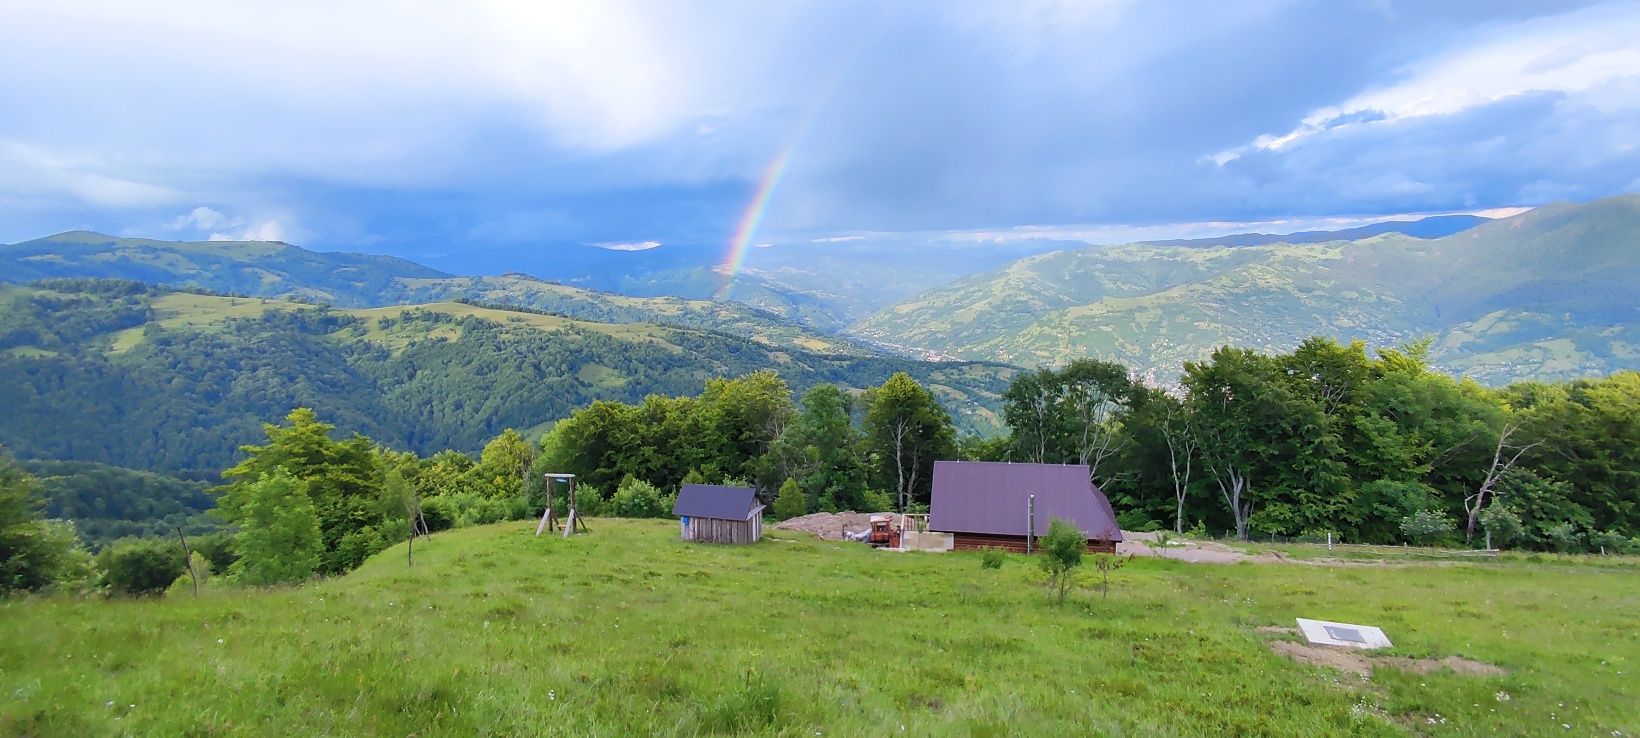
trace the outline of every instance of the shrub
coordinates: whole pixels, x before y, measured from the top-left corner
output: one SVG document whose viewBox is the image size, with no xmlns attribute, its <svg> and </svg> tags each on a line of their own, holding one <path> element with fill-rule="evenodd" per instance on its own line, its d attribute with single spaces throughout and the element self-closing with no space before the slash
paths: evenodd
<svg viewBox="0 0 1640 738">
<path fill-rule="evenodd" d="M 424 497 L 420 502 L 420 509 L 422 518 L 429 533 L 450 529 L 456 525 L 457 509 L 452 502 L 441 496 Z"/>
<path fill-rule="evenodd" d="M 104 580 L 113 594 L 143 596 L 162 593 L 186 567 L 178 544 L 164 539 L 126 539 L 109 546 L 97 558 L 104 575 Z"/>
<path fill-rule="evenodd" d="M 981 560 L 982 569 L 992 570 L 1001 568 L 1005 562 L 1006 558 L 1004 553 L 1000 549 L 992 548 L 987 548 L 982 551 Z"/>
<path fill-rule="evenodd" d="M 194 592 L 194 575 L 198 576 L 200 589 L 204 589 L 207 583 L 211 578 L 213 573 L 210 561 L 196 550 L 191 557 L 194 570 L 192 575 L 186 569 L 174 580 L 166 591 L 167 596 L 185 595 L 190 597 Z"/>
<path fill-rule="evenodd" d="M 628 477 L 621 485 L 610 501 L 611 514 L 617 517 L 634 518 L 657 518 L 669 516 L 670 510 L 664 504 L 662 495 L 657 487 L 644 481 Z"/>
<path fill-rule="evenodd" d="M 1574 553 L 1584 549 L 1584 536 L 1572 522 L 1563 522 L 1545 528 L 1543 532 L 1543 541 L 1556 552 L 1565 553 Z"/>
<path fill-rule="evenodd" d="M 233 534 L 224 531 L 188 538 L 189 545 L 193 552 L 200 554 L 207 559 L 213 572 L 218 573 L 227 572 L 239 556 L 233 545 Z"/>
<path fill-rule="evenodd" d="M 94 556 L 81 544 L 77 529 L 73 522 L 65 520 L 42 520 L 41 548 L 51 557 L 47 571 L 49 578 L 48 591 L 75 594 L 89 594 L 100 588 L 102 576 Z"/>
<path fill-rule="evenodd" d="M 1081 565 L 1086 547 L 1086 541 L 1079 529 L 1073 524 L 1061 518 L 1054 518 L 1050 523 L 1048 535 L 1040 539 L 1042 554 L 1041 566 L 1047 575 L 1048 594 L 1062 603 L 1072 584 L 1075 569 Z"/>
<path fill-rule="evenodd" d="M 1184 535 L 1193 539 L 1202 539 L 1207 537 L 1207 533 L 1204 520 L 1198 520 L 1194 525 L 1185 531 Z"/>
<path fill-rule="evenodd" d="M 1588 535 L 1588 545 L 1591 550 L 1599 550 L 1608 554 L 1626 555 L 1640 553 L 1640 540 L 1629 537 L 1615 530 L 1592 532 Z"/>
<path fill-rule="evenodd" d="M 1444 513 L 1432 510 L 1420 510 L 1400 519 L 1400 530 L 1408 542 L 1419 545 L 1430 545 L 1438 543 L 1448 538 L 1455 528 L 1454 521 Z"/>
<path fill-rule="evenodd" d="M 773 517 L 778 520 L 784 520 L 800 516 L 806 513 L 807 505 L 806 496 L 794 479 L 789 478 L 781 485 L 773 506 Z"/>
<path fill-rule="evenodd" d="M 44 521 L 39 519 L 40 495 L 37 480 L 8 458 L 0 455 L 0 592 L 44 590 L 74 591 L 91 588 L 95 582 L 95 565 L 80 545 L 76 528 L 65 521 Z"/>
<path fill-rule="evenodd" d="M 1482 510 L 1479 516 L 1480 524 L 1489 535 L 1492 545 L 1499 548 L 1522 539 L 1526 533 L 1521 517 L 1508 507 L 1495 503 Z"/>
</svg>

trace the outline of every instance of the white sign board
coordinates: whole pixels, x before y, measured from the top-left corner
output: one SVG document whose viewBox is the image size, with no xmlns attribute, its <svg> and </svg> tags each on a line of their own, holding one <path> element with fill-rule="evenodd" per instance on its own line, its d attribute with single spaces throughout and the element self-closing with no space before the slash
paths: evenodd
<svg viewBox="0 0 1640 738">
<path fill-rule="evenodd" d="M 1297 624 L 1309 642 L 1313 644 L 1365 649 L 1387 648 L 1393 645 L 1380 628 L 1369 626 L 1297 618 Z"/>
</svg>

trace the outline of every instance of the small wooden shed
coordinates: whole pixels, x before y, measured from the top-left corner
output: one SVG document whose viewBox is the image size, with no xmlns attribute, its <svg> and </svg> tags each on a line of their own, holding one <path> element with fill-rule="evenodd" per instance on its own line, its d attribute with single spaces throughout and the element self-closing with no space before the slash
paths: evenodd
<svg viewBox="0 0 1640 738">
<path fill-rule="evenodd" d="M 754 543 L 761 539 L 763 528 L 763 511 L 765 506 L 753 488 L 697 484 L 687 484 L 682 487 L 673 508 L 673 514 L 679 517 L 682 540 L 740 544 Z"/>
</svg>

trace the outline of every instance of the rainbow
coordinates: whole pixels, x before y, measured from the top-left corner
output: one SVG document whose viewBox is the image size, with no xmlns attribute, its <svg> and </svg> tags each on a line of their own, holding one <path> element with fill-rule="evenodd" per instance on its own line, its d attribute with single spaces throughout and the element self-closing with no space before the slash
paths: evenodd
<svg viewBox="0 0 1640 738">
<path fill-rule="evenodd" d="M 731 239 L 728 251 L 716 270 L 724 279 L 714 294 L 715 300 L 726 300 L 733 286 L 735 278 L 742 269 L 751 241 L 766 210 L 772 194 L 776 188 L 791 158 L 795 145 L 789 145 L 781 150 L 766 167 L 759 181 L 752 198 L 741 216 Z"/>
</svg>

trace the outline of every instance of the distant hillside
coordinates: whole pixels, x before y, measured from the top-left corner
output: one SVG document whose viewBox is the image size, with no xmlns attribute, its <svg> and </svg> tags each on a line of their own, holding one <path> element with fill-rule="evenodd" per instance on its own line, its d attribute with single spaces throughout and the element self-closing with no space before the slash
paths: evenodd
<svg viewBox="0 0 1640 738">
<path fill-rule="evenodd" d="M 1488 222 L 1493 219 L 1475 215 L 1460 214 L 1454 215 L 1433 216 L 1407 221 L 1387 221 L 1332 231 L 1305 231 L 1283 234 L 1246 233 L 1206 238 L 1147 241 L 1146 245 L 1207 247 L 1214 246 L 1248 246 L 1278 243 L 1303 244 L 1345 240 L 1357 240 L 1379 235 L 1394 233 L 1427 239 L 1444 237 L 1465 231 Z"/>
<path fill-rule="evenodd" d="M 450 300 L 467 300 L 553 312 L 580 319 L 611 322 L 650 322 L 727 332 L 769 345 L 836 353 L 871 355 L 877 351 L 802 324 L 806 316 L 796 301 L 767 296 L 757 302 L 777 309 L 771 311 L 741 303 L 659 296 L 633 297 L 570 286 L 517 274 L 495 277 L 457 277 L 400 258 L 313 251 L 278 242 L 187 242 L 124 238 L 79 231 L 0 247 L 0 280 L 21 284 L 45 278 L 108 278 L 258 297 L 289 298 L 344 307 L 370 307 Z M 681 292 L 708 297 L 716 287 Z M 662 295 L 666 289 L 653 285 L 643 293 Z"/>
<path fill-rule="evenodd" d="M 1640 364 L 1640 306 L 1631 286 L 1640 282 L 1640 196 L 1623 196 L 1587 204 L 1544 207 L 1441 238 L 1425 240 L 1398 234 L 1316 244 L 1198 247 L 1141 244 L 1062 251 L 1019 260 L 999 270 L 966 278 L 874 314 L 851 329 L 863 337 L 923 347 L 948 355 L 1029 365 L 1093 356 L 1123 361 L 1165 380 L 1178 372 L 1182 361 L 1203 358 L 1216 346 L 1226 344 L 1286 350 L 1313 333 L 1382 345 L 1433 335 L 1434 359 L 1439 365 L 1492 383 L 1525 378 L 1555 379 L 1603 373 Z"/>
<path fill-rule="evenodd" d="M 697 394 L 709 378 L 773 368 L 799 391 L 820 382 L 864 389 L 903 369 L 930 386 L 963 428 L 984 432 L 998 428 L 1000 397 L 1015 369 L 984 363 L 937 364 L 877 356 L 836 355 L 772 346 L 723 333 L 645 323 L 602 323 L 449 302 L 378 308 L 328 309 L 275 299 L 222 297 L 158 290 L 133 283 L 81 280 L 48 283 L 46 287 L 0 287 L 0 407 L 6 408 L 0 443 L 22 457 L 80 460 L 196 475 L 215 473 L 230 462 L 238 446 L 258 439 L 261 423 L 275 421 L 294 406 L 310 406 L 343 429 L 364 433 L 389 445 L 430 453 L 447 447 L 473 451 L 505 427 L 539 428 L 598 398 L 635 402 L 648 394 Z"/>
</svg>

